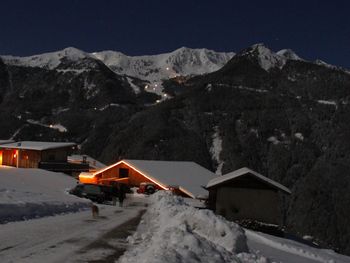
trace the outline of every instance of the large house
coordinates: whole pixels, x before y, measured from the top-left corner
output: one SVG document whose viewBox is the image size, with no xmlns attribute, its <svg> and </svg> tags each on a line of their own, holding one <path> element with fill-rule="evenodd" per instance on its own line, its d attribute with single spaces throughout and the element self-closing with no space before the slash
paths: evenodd
<svg viewBox="0 0 350 263">
<path fill-rule="evenodd" d="M 223 216 L 227 219 L 232 221 L 239 220 L 244 220 L 248 219 L 277 225 L 282 223 L 282 215 L 280 197 L 279 193 L 291 194 L 290 190 L 284 186 L 248 168 L 242 168 L 240 169 L 219 177 L 213 179 L 209 181 L 206 188 L 209 192 L 209 197 L 208 201 L 209 207 L 216 213 Z"/>
<path fill-rule="evenodd" d="M 75 172 L 88 171 L 88 164 L 78 164 L 68 163 L 67 156 L 73 152 L 76 147 L 76 143 L 66 142 L 50 142 L 28 141 L 20 141 L 18 142 L 6 143 L 0 145 L 0 165 L 5 165 L 20 168 L 40 168 L 52 171 L 63 172 L 71 174 Z"/>
<path fill-rule="evenodd" d="M 144 160 L 122 160 L 118 162 L 93 173 L 81 173 L 79 179 L 81 183 L 108 184 L 121 183 L 126 184 L 131 187 L 138 187 L 141 183 L 150 182 L 156 185 L 158 189 L 172 190 L 177 194 L 187 197 L 196 198 L 206 198 L 208 194 L 207 190 L 204 189 L 208 181 L 216 177 L 215 174 L 201 166 L 193 162 L 179 161 L 166 161 Z"/>
</svg>

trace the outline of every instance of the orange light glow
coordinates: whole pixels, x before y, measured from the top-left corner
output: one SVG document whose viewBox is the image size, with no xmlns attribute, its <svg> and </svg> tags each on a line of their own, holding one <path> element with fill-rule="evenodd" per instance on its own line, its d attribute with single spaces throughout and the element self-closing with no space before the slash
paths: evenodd
<svg viewBox="0 0 350 263">
<path fill-rule="evenodd" d="M 103 172 L 120 164 L 123 163 L 136 171 L 152 182 L 159 186 L 161 188 L 165 190 L 168 190 L 168 187 L 165 186 L 158 182 L 154 179 L 148 175 L 147 175 L 143 172 L 139 170 L 125 161 L 121 160 L 123 161 L 120 161 L 115 164 L 109 166 L 101 170 L 94 173 L 93 176 L 103 173 Z"/>
</svg>

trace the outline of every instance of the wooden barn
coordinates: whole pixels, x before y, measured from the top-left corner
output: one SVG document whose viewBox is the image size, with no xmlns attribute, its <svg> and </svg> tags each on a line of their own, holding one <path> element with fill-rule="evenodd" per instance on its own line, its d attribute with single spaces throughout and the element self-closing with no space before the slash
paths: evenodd
<svg viewBox="0 0 350 263">
<path fill-rule="evenodd" d="M 118 162 L 94 173 L 84 173 L 80 174 L 79 179 L 81 183 L 105 184 L 110 185 L 117 183 L 121 183 L 126 184 L 131 187 L 139 187 L 141 183 L 146 182 L 154 183 L 158 189 L 171 190 L 180 195 L 193 198 L 207 198 L 208 192 L 204 188 L 208 181 L 216 177 L 212 172 L 193 162 L 177 161 L 134 160 L 122 160 Z"/>
<path fill-rule="evenodd" d="M 281 223 L 282 219 L 281 202 L 279 193 L 291 194 L 290 190 L 282 185 L 248 168 L 241 168 L 241 169 L 213 179 L 206 186 L 209 192 L 208 206 L 216 213 L 223 216 L 227 219 L 232 221 L 249 219 L 277 225 Z"/>
<path fill-rule="evenodd" d="M 76 143 L 66 142 L 50 142 L 28 141 L 17 142 L 2 144 L 0 146 L 0 165 L 5 165 L 20 168 L 40 168 L 53 171 L 70 172 L 74 171 L 74 167 L 68 163 L 67 156 L 73 151 L 76 146 Z M 84 170 L 88 170 L 88 164 L 87 169 L 82 169 Z M 80 173 L 82 170 L 79 170 Z"/>
</svg>

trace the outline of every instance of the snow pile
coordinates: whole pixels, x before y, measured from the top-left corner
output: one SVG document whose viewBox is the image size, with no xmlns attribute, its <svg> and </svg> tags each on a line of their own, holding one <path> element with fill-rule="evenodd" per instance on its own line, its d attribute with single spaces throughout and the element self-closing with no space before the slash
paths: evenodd
<svg viewBox="0 0 350 263">
<path fill-rule="evenodd" d="M 130 248 L 119 260 L 119 262 L 139 262 L 145 263 L 149 262 L 156 263 L 165 262 L 169 263 L 176 262 L 239 262 L 243 259 L 247 262 L 268 262 L 265 258 L 254 255 L 249 253 L 243 229 L 233 222 L 229 222 L 208 210 L 200 210 L 192 207 L 185 203 L 184 199 L 165 191 L 160 191 L 151 197 L 152 204 L 149 207 L 135 234 L 129 237 Z"/>
<path fill-rule="evenodd" d="M 67 212 L 77 211 L 81 209 L 89 206 L 90 201 L 67 194 L 67 190 L 73 188 L 76 184 L 76 180 L 70 176 L 60 173 L 56 173 L 38 169 L 25 169 L 0 166 L 0 223 L 8 222 L 57 214 Z"/>
</svg>

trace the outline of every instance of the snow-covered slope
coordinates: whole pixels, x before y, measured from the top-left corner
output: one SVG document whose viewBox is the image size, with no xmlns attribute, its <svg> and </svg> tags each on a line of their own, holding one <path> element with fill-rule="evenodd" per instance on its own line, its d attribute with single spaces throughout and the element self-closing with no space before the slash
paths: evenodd
<svg viewBox="0 0 350 263">
<path fill-rule="evenodd" d="M 38 169 L 25 169 L 0 166 L 0 223 L 52 215 L 65 212 L 79 211 L 79 209 L 88 207 L 90 202 L 85 199 L 78 198 L 69 194 L 65 191 L 72 188 L 76 185 L 76 180 L 70 176 L 60 173 L 56 173 Z"/>
<path fill-rule="evenodd" d="M 49 69 L 56 69 L 61 64 L 63 60 L 77 62 L 84 59 L 97 59 L 101 61 L 115 72 L 119 74 L 126 75 L 153 82 L 157 82 L 162 79 L 166 79 L 180 75 L 197 75 L 211 72 L 219 69 L 231 59 L 234 53 L 229 53 L 217 52 L 206 49 L 194 49 L 183 47 L 169 53 L 145 56 L 128 56 L 120 52 L 114 51 L 105 51 L 90 53 L 71 47 L 59 51 L 41 54 L 26 57 L 8 56 L 1 56 L 5 63 L 13 65 L 44 68 Z"/>
<path fill-rule="evenodd" d="M 278 55 L 285 58 L 285 59 L 290 60 L 304 60 L 298 56 L 293 50 L 289 49 L 283 49 L 275 53 Z"/>
<path fill-rule="evenodd" d="M 206 49 L 194 49 L 183 47 L 171 52 L 157 55 L 141 56 L 127 56 L 122 53 L 113 51 L 104 51 L 93 53 L 94 56 L 102 61 L 114 71 L 119 74 L 124 74 L 153 82 L 157 82 L 162 79 L 166 79 L 180 75 L 195 75 L 207 73 L 215 71 L 219 69 L 231 59 L 235 54 L 231 52 L 229 53 L 217 52 Z"/>
<path fill-rule="evenodd" d="M 4 60 L 4 62 L 8 64 L 20 66 L 37 67 L 49 69 L 54 69 L 58 67 L 62 61 L 62 59 L 66 59 L 72 61 L 77 61 L 91 56 L 91 55 L 73 47 L 69 47 L 60 51 L 40 54 L 26 57 L 8 56 L 4 56 L 0 57 Z"/>
</svg>

